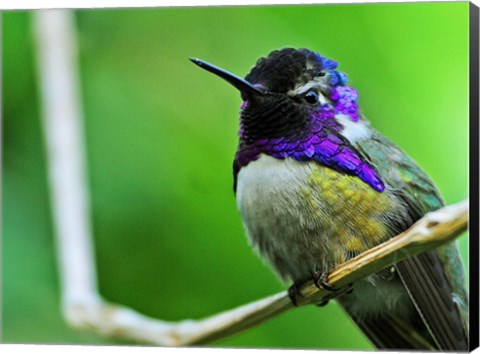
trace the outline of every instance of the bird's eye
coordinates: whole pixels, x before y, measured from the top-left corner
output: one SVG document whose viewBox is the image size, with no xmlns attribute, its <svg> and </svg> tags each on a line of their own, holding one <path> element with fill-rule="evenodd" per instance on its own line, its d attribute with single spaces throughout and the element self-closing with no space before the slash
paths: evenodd
<svg viewBox="0 0 480 354">
<path fill-rule="evenodd" d="M 304 98 L 306 102 L 313 105 L 314 104 L 318 103 L 319 99 L 319 96 L 317 92 L 313 91 L 310 91 L 305 94 Z"/>
<path fill-rule="evenodd" d="M 319 72 L 318 76 L 320 76 L 321 77 L 326 75 L 326 72 L 323 70 Z"/>
</svg>

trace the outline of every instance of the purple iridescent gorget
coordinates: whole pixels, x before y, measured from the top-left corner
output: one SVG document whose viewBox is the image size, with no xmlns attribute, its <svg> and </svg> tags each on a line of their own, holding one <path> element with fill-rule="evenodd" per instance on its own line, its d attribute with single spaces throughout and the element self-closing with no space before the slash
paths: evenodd
<svg viewBox="0 0 480 354">
<path fill-rule="evenodd" d="M 353 122 L 359 122 L 358 92 L 347 84 L 347 76 L 343 73 L 336 70 L 338 63 L 333 60 L 323 57 L 316 53 L 312 53 L 317 64 L 322 68 L 326 75 L 330 89 L 327 96 L 331 102 L 312 107 L 308 112 L 310 119 L 308 131 L 300 137 L 296 135 L 285 137 L 259 139 L 246 143 L 247 138 L 245 134 L 244 127 L 241 122 L 239 131 L 240 145 L 235 158 L 234 170 L 236 174 L 240 168 L 257 159 L 263 153 L 278 159 L 292 158 L 299 161 L 316 161 L 321 164 L 347 174 L 357 176 L 377 191 L 383 192 L 385 187 L 376 171 L 348 141 L 348 140 L 338 133 L 344 127 L 333 118 L 339 114 L 346 116 Z M 250 102 L 244 101 L 241 106 L 242 113 L 247 107 Z"/>
</svg>

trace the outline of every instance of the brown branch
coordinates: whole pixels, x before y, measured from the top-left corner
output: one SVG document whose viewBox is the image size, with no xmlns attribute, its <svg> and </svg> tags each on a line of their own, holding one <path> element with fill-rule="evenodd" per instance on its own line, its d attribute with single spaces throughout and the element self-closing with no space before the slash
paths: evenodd
<svg viewBox="0 0 480 354">
<path fill-rule="evenodd" d="M 167 322 L 146 317 L 130 309 L 101 302 L 96 308 L 80 309 L 75 324 L 81 323 L 103 334 L 165 346 L 182 346 L 203 343 L 226 337 L 252 327 L 278 315 L 293 307 L 286 291 L 277 294 L 201 320 L 188 320 L 177 322 Z M 332 270 L 326 279 L 329 283 L 339 287 L 364 278 L 406 258 L 437 247 L 452 241 L 467 229 L 468 211 L 468 200 L 428 214 L 408 230 L 380 245 L 357 256 Z M 329 296 L 330 292 L 317 288 L 311 280 L 300 288 L 299 306 L 320 302 Z"/>
</svg>

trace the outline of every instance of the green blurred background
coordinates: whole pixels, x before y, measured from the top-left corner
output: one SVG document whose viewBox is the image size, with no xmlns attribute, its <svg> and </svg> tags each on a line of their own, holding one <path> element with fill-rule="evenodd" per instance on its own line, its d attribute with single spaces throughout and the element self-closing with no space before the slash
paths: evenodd
<svg viewBox="0 0 480 354">
<path fill-rule="evenodd" d="M 245 238 L 232 190 L 232 159 L 237 143 L 237 128 L 240 99 L 237 91 L 191 64 L 187 57 L 200 57 L 244 77 L 259 57 L 284 46 L 306 47 L 339 61 L 341 70 L 348 73 L 351 85 L 359 90 L 361 107 L 375 127 L 405 149 L 434 179 L 448 204 L 468 197 L 468 3 L 411 3 L 399 4 L 176 8 L 76 11 L 90 187 L 93 225 L 101 293 L 109 300 L 126 305 L 148 315 L 168 320 L 204 317 L 274 293 L 285 288 L 251 250 Z M 3 341 L 33 343 L 120 343 L 66 327 L 59 310 L 59 289 L 46 172 L 44 140 L 42 136 L 32 23 L 33 12 L 4 12 L 3 17 L 4 157 L 3 164 Z M 308 307 L 295 310 L 231 338 L 217 341 L 210 346 L 351 349 L 372 348 L 335 303 L 323 308 Z M 467 262 L 467 236 L 460 237 L 462 254 Z"/>
</svg>

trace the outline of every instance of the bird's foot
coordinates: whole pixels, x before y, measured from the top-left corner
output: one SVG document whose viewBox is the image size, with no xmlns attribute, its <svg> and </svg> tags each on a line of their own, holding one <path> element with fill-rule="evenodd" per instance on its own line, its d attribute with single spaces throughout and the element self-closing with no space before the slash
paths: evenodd
<svg viewBox="0 0 480 354">
<path fill-rule="evenodd" d="M 327 272 L 316 272 L 313 277 L 313 281 L 316 286 L 320 289 L 325 289 L 331 293 L 325 297 L 321 302 L 316 305 L 319 306 L 323 306 L 327 305 L 329 301 L 341 295 L 345 294 L 349 294 L 353 292 L 353 284 L 351 283 L 345 286 L 339 287 L 334 286 L 327 282 Z"/>
<path fill-rule="evenodd" d="M 298 297 L 303 297 L 303 295 L 301 293 L 299 288 L 302 283 L 300 282 L 294 282 L 288 289 L 288 295 L 294 306 L 298 306 L 298 302 L 297 301 Z"/>
</svg>

